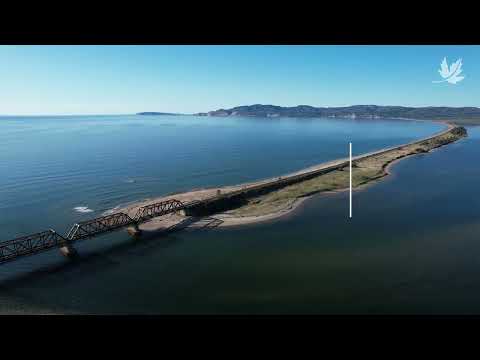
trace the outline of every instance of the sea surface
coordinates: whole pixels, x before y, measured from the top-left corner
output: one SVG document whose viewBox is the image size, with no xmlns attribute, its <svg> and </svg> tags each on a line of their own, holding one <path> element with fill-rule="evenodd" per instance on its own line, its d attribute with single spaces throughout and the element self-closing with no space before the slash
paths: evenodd
<svg viewBox="0 0 480 360">
<path fill-rule="evenodd" d="M 318 195 L 307 201 L 292 215 L 270 222 L 239 227 L 183 231 L 149 240 L 133 240 L 123 231 L 76 243 L 80 257 L 73 262 L 60 256 L 56 250 L 0 265 L 0 313 L 95 313 L 99 314 L 290 313 L 346 314 L 355 313 L 480 313 L 480 198 L 476 189 L 480 173 L 477 162 L 480 146 L 480 128 L 470 127 L 468 138 L 430 153 L 409 158 L 394 165 L 392 176 L 353 195 L 353 219 L 348 219 L 348 194 Z M 439 131 L 445 126 L 428 122 L 397 120 L 318 119 L 170 116 L 0 117 L 0 239 L 4 240 L 51 228 L 63 234 L 76 222 L 98 216 L 130 202 L 196 188 L 233 184 L 275 176 L 348 155 L 348 143 L 352 141 L 354 155 L 412 141 Z"/>
</svg>

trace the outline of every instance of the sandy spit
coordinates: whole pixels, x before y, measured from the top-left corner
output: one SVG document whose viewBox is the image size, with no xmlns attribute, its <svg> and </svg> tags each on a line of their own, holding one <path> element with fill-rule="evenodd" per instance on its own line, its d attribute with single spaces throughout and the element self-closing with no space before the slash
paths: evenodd
<svg viewBox="0 0 480 360">
<path fill-rule="evenodd" d="M 147 233 L 154 233 L 166 231 L 176 228 L 189 229 L 237 226 L 270 221 L 281 218 L 293 213 L 307 200 L 313 196 L 325 195 L 344 192 L 350 190 L 347 188 L 331 191 L 326 191 L 296 199 L 288 204 L 283 208 L 273 213 L 257 216 L 232 216 L 228 211 L 216 214 L 209 217 L 195 219 L 190 217 L 185 217 L 178 214 L 172 214 L 159 218 L 155 218 L 140 225 L 140 229 Z M 170 199 L 175 199 L 185 202 L 206 199 L 215 196 L 218 192 L 225 193 L 272 181 L 280 177 L 276 177 L 237 185 L 206 189 L 198 189 L 184 193 L 172 194 L 167 196 L 150 199 L 135 203 L 123 208 L 118 209 L 118 211 L 127 213 L 132 217 L 139 207 L 158 202 Z M 309 167 L 289 174 L 283 175 L 282 178 L 317 170 L 344 162 L 349 159 L 345 158 L 343 159 L 338 159 Z M 361 191 L 381 180 L 391 174 L 391 168 L 398 162 L 416 154 L 412 154 L 399 159 L 394 160 L 385 167 L 385 176 L 356 187 L 353 191 Z M 449 130 L 455 126 L 446 121 L 436 121 L 448 126 L 447 128 L 420 140 L 414 142 L 420 141 L 437 136 Z M 353 157 L 356 159 L 378 152 L 397 148 L 409 144 L 401 144 L 393 147 Z"/>
</svg>

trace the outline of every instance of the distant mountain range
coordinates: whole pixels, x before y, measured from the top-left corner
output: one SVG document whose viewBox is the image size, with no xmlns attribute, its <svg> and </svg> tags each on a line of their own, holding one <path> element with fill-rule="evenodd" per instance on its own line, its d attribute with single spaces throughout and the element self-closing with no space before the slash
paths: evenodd
<svg viewBox="0 0 480 360">
<path fill-rule="evenodd" d="M 284 107 L 272 105 L 265 105 L 258 104 L 254 105 L 240 106 L 229 109 L 221 109 L 204 113 L 198 113 L 194 115 L 223 117 L 228 116 L 247 116 L 270 117 L 314 117 L 347 118 L 367 118 L 371 119 L 380 118 L 401 118 L 425 120 L 449 120 L 461 124 L 480 124 L 480 108 L 474 107 L 415 107 L 393 106 L 359 105 L 344 107 L 316 107 L 305 105 L 301 105 L 293 107 Z"/>
</svg>

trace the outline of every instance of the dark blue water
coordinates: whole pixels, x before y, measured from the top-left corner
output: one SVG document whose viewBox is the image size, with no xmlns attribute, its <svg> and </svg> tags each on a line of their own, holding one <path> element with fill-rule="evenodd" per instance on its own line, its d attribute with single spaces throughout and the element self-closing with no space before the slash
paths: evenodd
<svg viewBox="0 0 480 360">
<path fill-rule="evenodd" d="M 480 269 L 479 223 L 480 199 L 475 187 L 480 171 L 475 165 L 480 145 L 480 128 L 469 128 L 469 138 L 429 154 L 413 157 L 396 164 L 393 177 L 354 195 L 354 217 L 349 221 L 347 194 L 315 196 L 293 215 L 273 222 L 238 228 L 175 233 L 161 238 L 135 242 L 122 232 L 77 244 L 82 258 L 72 265 L 53 251 L 0 267 L 0 312 L 159 313 L 480 313 L 480 287 L 477 280 Z M 357 154 L 425 136 L 440 129 L 438 125 L 420 122 L 332 120 L 170 117 L 100 117 L 96 118 L 42 119 L 2 119 L 1 146 L 1 222 L 7 233 L 17 235 L 18 230 L 33 231 L 46 222 L 63 229 L 68 223 L 89 217 L 122 203 L 190 188 L 235 183 L 276 175 L 346 155 L 348 141 L 352 141 Z M 87 206 L 95 212 L 82 214 L 72 210 L 78 206 Z"/>
<path fill-rule="evenodd" d="M 100 215 L 104 211 L 129 202 L 194 188 L 233 184 L 279 175 L 328 160 L 348 156 L 348 141 L 354 141 L 356 153 L 360 153 L 424 136 L 441 129 L 441 125 L 422 122 L 392 121 L 367 121 L 315 119 L 219 118 L 187 116 L 78 116 L 74 117 L 0 118 L 0 227 L 4 238 L 42 230 L 51 226 L 61 232 L 76 221 Z M 84 213 L 73 209 L 80 207 L 87 208 Z"/>
</svg>

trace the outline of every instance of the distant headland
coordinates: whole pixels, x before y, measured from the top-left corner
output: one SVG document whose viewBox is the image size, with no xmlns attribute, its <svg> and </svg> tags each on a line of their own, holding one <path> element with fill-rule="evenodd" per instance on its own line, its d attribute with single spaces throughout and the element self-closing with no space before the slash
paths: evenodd
<svg viewBox="0 0 480 360">
<path fill-rule="evenodd" d="M 215 116 L 219 117 L 234 116 L 280 117 L 314 117 L 345 118 L 367 118 L 371 119 L 388 118 L 399 118 L 425 120 L 449 120 L 458 124 L 480 124 L 480 108 L 476 107 L 416 107 L 394 106 L 358 105 L 343 107 L 316 107 L 305 105 L 300 105 L 293 107 L 286 107 L 271 105 L 256 104 L 252 105 L 240 106 L 229 109 L 222 109 L 201 113 L 194 114 L 200 116 Z"/>
</svg>

